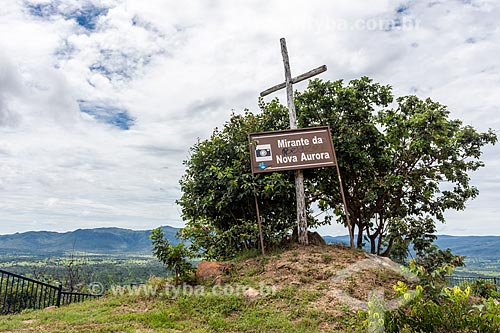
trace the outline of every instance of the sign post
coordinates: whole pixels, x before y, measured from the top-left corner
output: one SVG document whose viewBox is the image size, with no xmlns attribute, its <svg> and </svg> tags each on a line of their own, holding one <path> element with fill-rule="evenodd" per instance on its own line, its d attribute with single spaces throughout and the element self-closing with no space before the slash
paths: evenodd
<svg viewBox="0 0 500 333">
<path fill-rule="evenodd" d="M 281 37 L 280 41 L 285 73 L 285 82 L 270 88 L 260 93 L 261 98 L 262 97 L 286 87 L 288 110 L 289 108 L 290 129 L 297 129 L 295 107 L 293 95 L 293 83 L 297 83 L 323 72 L 327 70 L 326 66 L 324 65 L 292 79 L 287 48 L 285 39 Z M 296 171 L 295 180 L 296 187 L 297 209 L 298 237 L 299 244 L 308 245 L 307 227 L 306 208 L 305 202 L 304 181 L 303 171 L 299 169 Z"/>
<path fill-rule="evenodd" d="M 336 165 L 336 160 L 330 128 L 327 126 L 310 128 L 249 134 L 252 174 L 259 173 L 292 170 L 301 170 L 307 168 L 312 168 L 332 166 Z M 257 196 L 255 196 L 255 202 L 256 206 L 262 255 L 265 256 L 260 215 L 258 205 Z"/>
<path fill-rule="evenodd" d="M 291 132 L 297 128 L 295 107 L 293 93 L 293 84 L 307 79 L 326 71 L 328 67 L 324 65 L 292 78 L 287 48 L 285 39 L 281 37 L 280 41 L 285 73 L 285 82 L 274 86 L 260 93 L 261 98 L 280 89 L 286 88 L 290 125 L 290 133 L 274 133 L 278 136 L 282 135 L 281 139 L 272 139 L 270 143 L 265 140 L 275 137 L 266 137 L 266 133 L 251 135 L 249 139 L 258 144 L 252 148 L 252 173 L 286 170 L 296 170 L 295 178 L 297 206 L 298 240 L 299 244 L 308 245 L 307 225 L 303 169 L 336 165 L 350 239 L 350 245 L 354 248 L 354 238 L 350 223 L 343 187 L 329 128 L 321 128 L 328 133 L 331 151 L 324 150 L 323 144 L 313 142 L 313 138 L 305 137 L 305 132 Z M 273 148 L 277 152 L 282 149 L 280 154 L 273 153 Z M 274 155 L 277 159 L 271 159 Z M 292 135 L 289 139 L 287 135 Z"/>
</svg>

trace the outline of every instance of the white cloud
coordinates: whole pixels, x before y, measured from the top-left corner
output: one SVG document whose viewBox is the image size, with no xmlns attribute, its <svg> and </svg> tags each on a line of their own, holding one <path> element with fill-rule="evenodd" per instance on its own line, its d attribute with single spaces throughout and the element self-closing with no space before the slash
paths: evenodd
<svg viewBox="0 0 500 333">
<path fill-rule="evenodd" d="M 216 126 L 221 126 L 233 110 L 239 112 L 245 108 L 256 110 L 258 92 L 284 80 L 278 38 L 286 36 L 294 75 L 324 64 L 330 69 L 321 78 L 347 80 L 367 75 L 384 84 L 392 84 L 397 95 L 414 93 L 424 98 L 429 97 L 448 105 L 453 116 L 482 130 L 500 125 L 496 108 L 500 103 L 499 87 L 500 7 L 495 1 L 410 2 L 397 0 L 355 1 L 262 1 L 233 2 L 110 0 L 93 1 L 61 0 L 32 0 L 21 2 L 8 2 L 0 8 L 0 208 L 2 214 L 0 233 L 37 229 L 63 230 L 110 225 L 137 228 L 149 228 L 164 224 L 183 225 L 174 200 L 180 196 L 178 183 L 189 148 L 199 137 L 207 138 Z M 472 178 L 482 193 L 465 213 L 451 214 L 444 230 L 448 233 L 498 233 L 499 222 L 495 220 L 498 192 L 495 168 L 500 160 L 497 147 L 487 149 L 484 158 L 488 166 Z M 107 109 L 122 113 L 123 119 L 98 118 Z M 79 113 L 81 104 L 100 107 L 99 112 Z M 132 124 L 129 130 L 121 130 L 118 122 L 126 119 Z M 471 218 L 477 221 L 474 228 L 465 228 Z"/>
</svg>

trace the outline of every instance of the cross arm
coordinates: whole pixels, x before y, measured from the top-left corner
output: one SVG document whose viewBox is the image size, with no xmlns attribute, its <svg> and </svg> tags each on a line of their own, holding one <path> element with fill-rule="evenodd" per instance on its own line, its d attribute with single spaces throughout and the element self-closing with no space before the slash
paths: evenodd
<svg viewBox="0 0 500 333">
<path fill-rule="evenodd" d="M 302 81 L 312 77 L 326 71 L 327 69 L 327 65 L 323 65 L 319 67 L 309 71 L 296 77 L 292 78 L 291 82 L 294 84 Z M 263 97 L 286 87 L 286 83 L 284 82 L 282 83 L 274 86 L 260 93 L 260 96 Z"/>
</svg>

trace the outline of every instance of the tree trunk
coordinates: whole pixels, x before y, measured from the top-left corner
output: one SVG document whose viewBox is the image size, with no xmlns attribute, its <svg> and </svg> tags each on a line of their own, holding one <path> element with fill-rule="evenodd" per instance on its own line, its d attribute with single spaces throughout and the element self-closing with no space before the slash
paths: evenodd
<svg viewBox="0 0 500 333">
<path fill-rule="evenodd" d="M 381 247 L 382 247 L 383 233 L 380 233 L 379 238 L 378 236 L 377 251 L 377 255 L 380 255 Z"/>
<path fill-rule="evenodd" d="M 357 243 L 357 248 L 362 248 L 363 236 L 363 230 L 358 224 L 358 228 Z"/>
<path fill-rule="evenodd" d="M 382 256 L 386 257 L 389 256 L 390 251 L 394 242 L 394 238 L 390 238 L 389 243 L 386 249 L 382 254 Z"/>
<path fill-rule="evenodd" d="M 370 242 L 370 253 L 375 254 L 376 254 L 376 244 L 375 239 L 376 241 L 376 237 L 375 235 L 371 235 L 369 236 Z"/>
</svg>

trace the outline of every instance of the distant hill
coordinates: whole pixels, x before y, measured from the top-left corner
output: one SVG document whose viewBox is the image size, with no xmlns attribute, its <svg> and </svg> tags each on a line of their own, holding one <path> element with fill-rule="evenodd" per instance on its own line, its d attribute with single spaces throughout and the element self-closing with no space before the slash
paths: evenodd
<svg viewBox="0 0 500 333">
<path fill-rule="evenodd" d="M 19 233 L 7 235 L 0 235 L 0 254 L 59 254 L 74 251 L 103 254 L 140 254 L 151 253 L 150 230 L 134 230 L 118 228 L 96 228 L 94 229 L 80 229 L 70 232 L 63 233 L 42 231 Z M 500 259 L 500 236 L 459 236 L 439 235 L 436 243 L 441 249 L 451 248 L 454 254 L 463 255 L 471 258 L 492 259 Z M 178 228 L 164 226 L 162 228 L 166 237 L 173 245 L 179 242 L 176 236 Z M 328 243 L 349 243 L 349 237 L 345 236 L 323 236 Z"/>
<path fill-rule="evenodd" d="M 134 230 L 118 228 L 97 228 L 95 229 L 80 229 L 70 232 L 63 233 L 42 231 L 19 233 L 7 235 L 0 235 L 0 254 L 56 254 L 77 251 L 92 253 L 113 254 L 127 254 L 132 253 L 136 254 L 151 253 L 151 249 L 150 230 Z M 177 228 L 166 226 L 162 228 L 167 239 L 173 244 L 177 244 L 179 241 L 176 237 Z"/>
<path fill-rule="evenodd" d="M 434 243 L 442 249 L 450 248 L 454 254 L 465 256 L 470 258 L 491 259 L 496 259 L 500 258 L 500 236 L 461 236 L 439 235 Z M 325 241 L 328 243 L 342 243 L 349 244 L 349 236 L 345 235 L 346 236 L 324 236 Z"/>
</svg>

